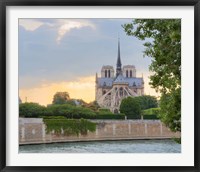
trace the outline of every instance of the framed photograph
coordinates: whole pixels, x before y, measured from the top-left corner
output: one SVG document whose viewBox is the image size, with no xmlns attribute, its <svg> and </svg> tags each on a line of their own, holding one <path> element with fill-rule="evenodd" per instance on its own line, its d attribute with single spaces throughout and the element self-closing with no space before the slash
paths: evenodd
<svg viewBox="0 0 200 172">
<path fill-rule="evenodd" d="M 2 171 L 113 171 L 196 171 L 200 171 L 199 150 L 199 100 L 199 71 L 200 9 L 200 2 L 187 0 L 163 1 L 130 0 L 120 1 L 59 1 L 43 0 L 39 1 L 5 0 L 0 4 L 1 18 L 1 80 L 1 131 L 0 162 Z"/>
</svg>

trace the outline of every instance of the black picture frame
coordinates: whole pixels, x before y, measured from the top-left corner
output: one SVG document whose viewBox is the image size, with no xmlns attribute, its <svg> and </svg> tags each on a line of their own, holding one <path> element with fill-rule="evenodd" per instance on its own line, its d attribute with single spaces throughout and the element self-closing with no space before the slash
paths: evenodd
<svg viewBox="0 0 200 172">
<path fill-rule="evenodd" d="M 200 150 L 200 117 L 199 119 L 200 111 L 200 100 L 199 102 L 200 94 L 199 90 L 200 86 L 200 22 L 200 0 L 122 0 L 109 0 L 105 1 L 99 0 L 1 0 L 0 5 L 0 44 L 1 45 L 0 52 L 0 66 L 1 70 L 0 79 L 0 113 L 0 128 L 1 126 L 0 135 L 0 167 L 1 171 L 97 171 L 95 172 L 102 171 L 158 171 L 182 171 L 195 172 L 200 171 L 200 164 L 199 160 Z M 104 167 L 100 166 L 96 167 L 89 166 L 85 167 L 74 167 L 70 166 L 64 167 L 54 167 L 40 166 L 36 167 L 30 166 L 29 167 L 25 166 L 7 166 L 6 163 L 6 86 L 6 39 L 6 7 L 10 6 L 194 6 L 195 39 L 194 45 L 195 59 L 194 73 L 195 89 L 195 103 L 194 107 L 195 111 L 194 117 L 195 119 L 194 124 L 194 135 L 195 141 L 194 150 L 195 154 L 194 161 L 194 166 L 177 166 L 173 167 L 165 166 L 156 166 L 152 167 L 148 166 L 142 167 L 137 166 L 115 167 L 108 166 Z"/>
</svg>

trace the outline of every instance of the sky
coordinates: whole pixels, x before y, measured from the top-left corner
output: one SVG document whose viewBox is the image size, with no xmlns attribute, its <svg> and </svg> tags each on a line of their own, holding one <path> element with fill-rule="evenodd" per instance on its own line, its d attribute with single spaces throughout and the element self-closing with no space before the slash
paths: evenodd
<svg viewBox="0 0 200 172">
<path fill-rule="evenodd" d="M 149 77 L 151 73 L 149 71 L 149 66 L 151 63 L 151 58 L 147 57 L 143 57 L 143 52 L 145 48 L 142 41 L 132 36 L 127 36 L 124 31 L 122 25 L 126 23 L 130 23 L 132 19 L 38 19 L 19 19 L 19 95 L 23 102 L 35 102 L 44 105 L 51 104 L 54 93 L 64 91 L 68 92 L 71 98 L 83 99 L 87 102 L 92 102 L 95 98 L 95 75 L 97 72 L 99 77 L 102 65 L 111 65 L 116 69 L 118 36 L 120 39 L 120 45 L 122 65 L 135 65 L 136 69 L 136 76 L 140 78 L 143 74 L 145 85 L 145 94 L 158 96 L 154 89 L 151 88 L 149 84 Z"/>
</svg>

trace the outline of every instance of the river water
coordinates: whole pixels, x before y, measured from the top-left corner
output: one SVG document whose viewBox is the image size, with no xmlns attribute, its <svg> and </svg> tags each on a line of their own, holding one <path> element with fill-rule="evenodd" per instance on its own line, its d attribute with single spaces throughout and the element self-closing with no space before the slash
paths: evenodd
<svg viewBox="0 0 200 172">
<path fill-rule="evenodd" d="M 24 145 L 19 147 L 19 153 L 181 153 L 181 144 L 178 144 L 172 140 L 132 140 L 130 141 L 104 141 L 84 142 L 62 143 L 43 144 L 37 145 Z"/>
</svg>

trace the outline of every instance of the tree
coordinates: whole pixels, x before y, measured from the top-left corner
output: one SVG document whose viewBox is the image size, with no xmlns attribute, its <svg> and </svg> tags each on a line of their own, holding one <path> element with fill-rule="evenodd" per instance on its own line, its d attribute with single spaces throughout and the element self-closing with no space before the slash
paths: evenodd
<svg viewBox="0 0 200 172">
<path fill-rule="evenodd" d="M 146 48 L 144 52 L 144 56 L 152 57 L 152 63 L 149 69 L 154 73 L 150 78 L 150 82 L 151 86 L 161 93 L 161 97 L 160 101 L 161 107 L 160 117 L 163 122 L 173 131 L 181 131 L 181 127 L 180 123 L 181 119 L 181 61 L 181 19 L 137 19 L 132 22 L 123 26 L 125 31 L 127 35 L 131 35 L 136 37 L 141 40 L 145 41 L 144 45 Z"/>
<path fill-rule="evenodd" d="M 44 106 L 42 106 L 37 103 L 23 103 L 19 104 L 19 116 L 22 117 L 38 117 L 46 114 L 46 107 Z"/>
<path fill-rule="evenodd" d="M 139 96 L 134 98 L 137 99 L 140 103 L 142 111 L 143 110 L 151 108 L 155 108 L 158 107 L 158 103 L 156 97 L 155 96 L 145 95 L 143 96 Z"/>
<path fill-rule="evenodd" d="M 91 102 L 87 104 L 86 103 L 82 105 L 84 106 L 82 107 L 86 107 L 94 111 L 98 111 L 98 110 L 100 107 L 97 102 L 98 101 L 93 101 Z"/>
<path fill-rule="evenodd" d="M 181 106 L 181 88 L 177 89 L 172 93 L 163 94 L 160 101 L 160 107 L 161 111 L 159 112 L 162 114 L 158 116 L 161 117 L 163 122 L 168 126 L 170 127 L 172 131 L 181 131 L 181 110 L 180 112 Z"/>
<path fill-rule="evenodd" d="M 49 117 L 50 115 L 55 116 L 65 116 L 67 118 L 94 118 L 95 116 L 95 112 L 94 112 L 90 109 L 83 107 L 79 106 L 75 106 L 68 104 L 57 104 L 53 105 L 49 106 L 48 105 L 47 110 Z"/>
<path fill-rule="evenodd" d="M 68 100 L 70 100 L 70 96 L 69 96 L 68 92 L 58 92 L 54 95 L 52 104 L 63 104 L 67 103 Z"/>
<path fill-rule="evenodd" d="M 127 117 L 130 116 L 140 117 L 141 113 L 141 108 L 140 104 L 138 100 L 132 97 L 129 97 L 122 99 L 122 101 L 120 105 L 120 113 L 124 113 Z"/>
</svg>

